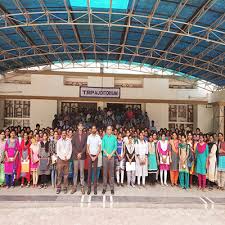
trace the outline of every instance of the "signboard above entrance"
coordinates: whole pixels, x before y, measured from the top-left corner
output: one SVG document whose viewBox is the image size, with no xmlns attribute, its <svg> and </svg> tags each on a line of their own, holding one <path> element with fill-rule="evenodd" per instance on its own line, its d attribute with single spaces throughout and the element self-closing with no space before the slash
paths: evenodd
<svg viewBox="0 0 225 225">
<path fill-rule="evenodd" d="M 98 98 L 120 98 L 120 88 L 109 88 L 93 87 L 80 87 L 80 97 Z"/>
</svg>

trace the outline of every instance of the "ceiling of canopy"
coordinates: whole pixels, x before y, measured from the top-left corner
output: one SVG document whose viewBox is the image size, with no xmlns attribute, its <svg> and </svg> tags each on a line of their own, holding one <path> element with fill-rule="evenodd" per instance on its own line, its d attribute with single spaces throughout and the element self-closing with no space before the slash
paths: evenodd
<svg viewBox="0 0 225 225">
<path fill-rule="evenodd" d="M 180 72 L 188 76 L 211 82 L 221 87 L 225 85 L 225 0 L 86 0 L 5 0 L 0 0 L 0 73 L 4 74 L 9 71 L 41 65 L 48 65 L 66 62 L 87 62 L 91 61 L 102 62 L 113 62 L 119 65 L 126 63 L 128 68 L 133 66 L 141 68 L 145 66 L 168 69 L 176 72 Z"/>
</svg>

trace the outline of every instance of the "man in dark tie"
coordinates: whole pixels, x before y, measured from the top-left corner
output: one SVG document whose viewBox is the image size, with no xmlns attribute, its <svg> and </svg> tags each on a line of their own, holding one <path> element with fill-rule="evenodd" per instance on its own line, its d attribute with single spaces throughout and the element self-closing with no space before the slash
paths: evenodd
<svg viewBox="0 0 225 225">
<path fill-rule="evenodd" d="M 72 194 L 74 194 L 77 190 L 77 183 L 78 171 L 78 167 L 80 170 L 80 178 L 81 190 L 82 194 L 85 194 L 84 185 L 84 161 L 86 158 L 87 137 L 86 133 L 83 132 L 83 127 L 82 123 L 79 123 L 77 129 L 78 127 L 77 131 L 72 138 L 72 157 L 74 164 L 74 168 L 73 187 L 71 193 Z"/>
</svg>

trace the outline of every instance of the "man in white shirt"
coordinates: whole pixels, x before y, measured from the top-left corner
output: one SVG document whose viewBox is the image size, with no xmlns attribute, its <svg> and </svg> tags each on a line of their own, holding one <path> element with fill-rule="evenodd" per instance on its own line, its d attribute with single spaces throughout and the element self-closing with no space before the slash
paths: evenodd
<svg viewBox="0 0 225 225">
<path fill-rule="evenodd" d="M 72 151 L 72 147 L 71 140 L 67 139 L 67 134 L 66 130 L 63 130 L 61 135 L 61 139 L 58 140 L 56 148 L 57 160 L 57 189 L 56 193 L 58 194 L 61 192 L 62 176 L 64 177 L 64 191 L 65 195 L 67 193 L 68 185 L 69 165 L 69 161 L 71 157 Z"/>
<path fill-rule="evenodd" d="M 97 169 L 98 159 L 98 155 L 101 154 L 101 139 L 97 132 L 96 126 L 92 126 L 91 133 L 88 137 L 87 140 L 87 145 L 88 163 L 88 190 L 87 194 L 89 195 L 91 192 L 91 185 L 92 169 L 95 171 L 94 172 L 94 194 L 97 195 Z M 93 165 L 93 169 L 92 167 L 92 163 Z"/>
</svg>

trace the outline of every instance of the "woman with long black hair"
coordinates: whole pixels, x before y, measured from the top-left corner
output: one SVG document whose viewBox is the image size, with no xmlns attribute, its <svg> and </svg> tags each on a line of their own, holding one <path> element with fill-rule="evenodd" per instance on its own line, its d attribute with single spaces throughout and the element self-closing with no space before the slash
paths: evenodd
<svg viewBox="0 0 225 225">
<path fill-rule="evenodd" d="M 49 167 L 50 161 L 50 156 L 49 143 L 50 143 L 48 139 L 48 135 L 45 131 L 43 134 L 43 138 L 41 142 L 40 143 L 40 148 L 39 155 L 40 163 L 39 168 L 40 184 L 41 182 L 40 188 L 47 188 L 47 176 L 50 175 L 50 171 Z"/>
</svg>

